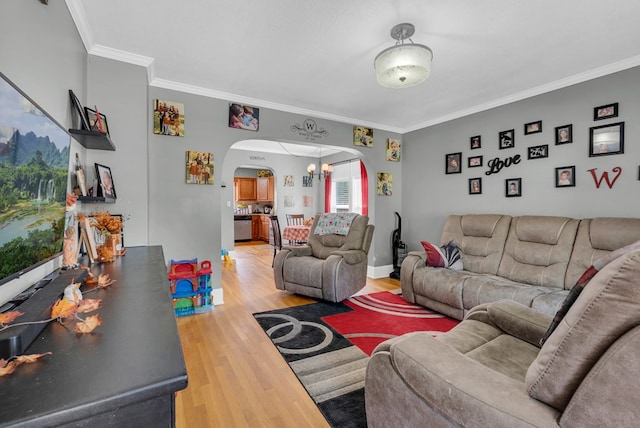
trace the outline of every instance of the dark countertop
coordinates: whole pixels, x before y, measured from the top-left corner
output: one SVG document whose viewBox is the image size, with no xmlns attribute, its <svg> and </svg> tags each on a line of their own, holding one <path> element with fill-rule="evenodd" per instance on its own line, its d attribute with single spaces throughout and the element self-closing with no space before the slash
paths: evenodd
<svg viewBox="0 0 640 428">
<path fill-rule="evenodd" d="M 27 350 L 28 354 L 35 353 L 54 352 L 35 363 L 20 365 L 12 375 L 0 378 L 0 426 L 55 426 L 72 423 L 76 426 L 86 426 L 76 421 L 103 415 L 88 426 L 112 426 L 105 421 L 113 422 L 118 413 L 127 414 L 120 409 L 142 402 L 152 403 L 145 408 L 152 414 L 166 412 L 165 406 L 174 404 L 174 392 L 187 387 L 187 374 L 172 303 L 161 246 L 128 248 L 125 256 L 116 258 L 116 262 L 94 265 L 92 270 L 95 274 L 108 273 L 116 282 L 108 288 L 88 293 L 85 298 L 102 298 L 102 307 L 91 314 L 98 313 L 104 322 L 92 334 L 79 335 L 57 322 L 50 322 Z M 138 407 L 129 411 L 128 418 L 140 412 Z M 158 422 L 151 415 L 149 424 Z M 166 414 L 162 414 L 160 421 L 165 422 Z M 172 420 L 167 420 L 167 426 L 171 426 Z"/>
</svg>

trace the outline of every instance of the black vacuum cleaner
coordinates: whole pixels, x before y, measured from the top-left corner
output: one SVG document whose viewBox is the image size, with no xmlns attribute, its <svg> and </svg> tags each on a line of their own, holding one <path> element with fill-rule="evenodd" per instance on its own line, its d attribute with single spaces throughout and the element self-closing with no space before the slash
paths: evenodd
<svg viewBox="0 0 640 428">
<path fill-rule="evenodd" d="M 397 211 L 395 212 L 396 220 L 396 228 L 392 234 L 392 243 L 393 265 L 394 269 L 389 275 L 391 278 L 399 280 L 400 278 L 400 271 L 402 262 L 407 254 L 406 244 L 401 240 L 401 218 Z"/>
</svg>

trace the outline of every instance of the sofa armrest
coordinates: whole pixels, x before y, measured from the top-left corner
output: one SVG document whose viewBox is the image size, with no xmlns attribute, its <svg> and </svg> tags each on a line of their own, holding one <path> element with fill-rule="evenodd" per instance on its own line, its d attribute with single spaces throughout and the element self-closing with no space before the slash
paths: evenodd
<svg viewBox="0 0 640 428">
<path fill-rule="evenodd" d="M 285 249 L 289 250 L 291 256 L 299 257 L 306 256 L 311 256 L 312 254 L 312 250 L 310 246 L 306 245 L 301 245 L 303 246 L 283 246 L 283 249 Z"/>
<path fill-rule="evenodd" d="M 386 367 L 392 367 L 408 385 L 407 392 L 416 394 L 430 406 L 455 425 L 471 427 L 505 426 L 556 426 L 560 412 L 530 397 L 524 387 L 523 382 L 498 373 L 458 351 L 427 333 L 409 336 L 392 344 L 388 352 L 382 351 L 373 354 L 367 368 L 367 376 L 374 376 L 377 369 L 377 359 L 385 360 L 385 353 L 392 363 Z M 398 397 L 398 401 L 402 401 L 403 397 Z"/>
<path fill-rule="evenodd" d="M 413 282 L 415 270 L 426 266 L 426 252 L 422 251 L 410 251 L 401 264 L 400 279 L 403 298 L 411 303 L 416 303 L 413 288 Z"/>
<path fill-rule="evenodd" d="M 343 258 L 347 264 L 351 265 L 358 264 L 362 262 L 367 260 L 367 255 L 364 251 L 360 250 L 337 250 L 331 252 L 330 255 L 335 255 L 339 256 Z"/>
<path fill-rule="evenodd" d="M 486 309 L 489 318 L 494 325 L 506 333 L 517 338 L 525 341 L 535 346 L 540 347 L 540 340 L 547 330 L 552 320 L 551 316 L 537 311 L 514 301 L 508 300 L 501 300 L 488 305 Z"/>
</svg>

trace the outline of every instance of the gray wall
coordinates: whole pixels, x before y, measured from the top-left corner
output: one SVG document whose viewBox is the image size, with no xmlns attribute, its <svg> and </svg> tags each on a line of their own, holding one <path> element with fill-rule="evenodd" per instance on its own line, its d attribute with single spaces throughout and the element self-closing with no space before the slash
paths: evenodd
<svg viewBox="0 0 640 428">
<path fill-rule="evenodd" d="M 404 135 L 403 178 L 408 196 L 402 199 L 403 231 L 402 236 L 411 249 L 420 249 L 420 240 L 438 241 L 447 214 L 498 212 L 514 215 L 533 214 L 567 216 L 579 218 L 602 216 L 637 217 L 640 213 L 638 170 L 640 162 L 640 146 L 638 142 L 640 134 L 640 67 L 621 72 Z M 625 135 L 624 154 L 595 157 L 588 157 L 589 127 L 625 121 Z M 576 166 L 576 187 L 555 188 L 554 180 L 555 167 Z M 604 182 L 598 190 L 588 170 L 596 167 L 598 176 L 618 165 L 623 171 L 611 190 Z M 486 175 L 488 160 L 497 157 L 504 158 L 517 154 L 523 158 L 520 164 L 506 168 L 496 174 Z M 593 121 L 593 107 L 619 102 L 619 117 L 597 121 Z M 463 152 L 462 173 L 445 175 L 445 153 Z M 555 145 L 554 127 L 573 123 L 573 144 Z M 505 198 L 505 180 L 509 178 L 522 178 L 522 197 Z M 498 150 L 498 132 L 515 128 L 515 148 Z M 549 144 L 549 158 L 527 160 L 527 146 Z M 468 195 L 468 178 L 482 177 L 482 195 Z M 542 119 L 543 133 L 524 135 L 523 124 Z M 467 168 L 467 157 L 483 155 L 483 168 Z M 482 135 L 482 149 L 470 150 L 470 136 Z"/>
</svg>

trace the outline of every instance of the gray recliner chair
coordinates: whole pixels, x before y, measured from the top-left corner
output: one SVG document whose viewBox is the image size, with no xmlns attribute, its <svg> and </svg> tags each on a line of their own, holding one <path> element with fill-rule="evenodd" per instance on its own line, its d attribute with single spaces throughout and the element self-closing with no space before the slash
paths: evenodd
<svg viewBox="0 0 640 428">
<path fill-rule="evenodd" d="M 307 244 L 300 246 L 283 246 L 282 250 L 276 255 L 274 263 L 274 280 L 277 288 L 299 294 L 334 302 L 338 302 L 350 297 L 366 285 L 368 254 L 374 231 L 374 225 L 368 224 L 368 216 L 358 215 L 353 219 L 347 235 L 329 234 L 321 235 L 315 233 L 317 225 L 322 216 L 318 215 L 312 224 Z"/>
</svg>

